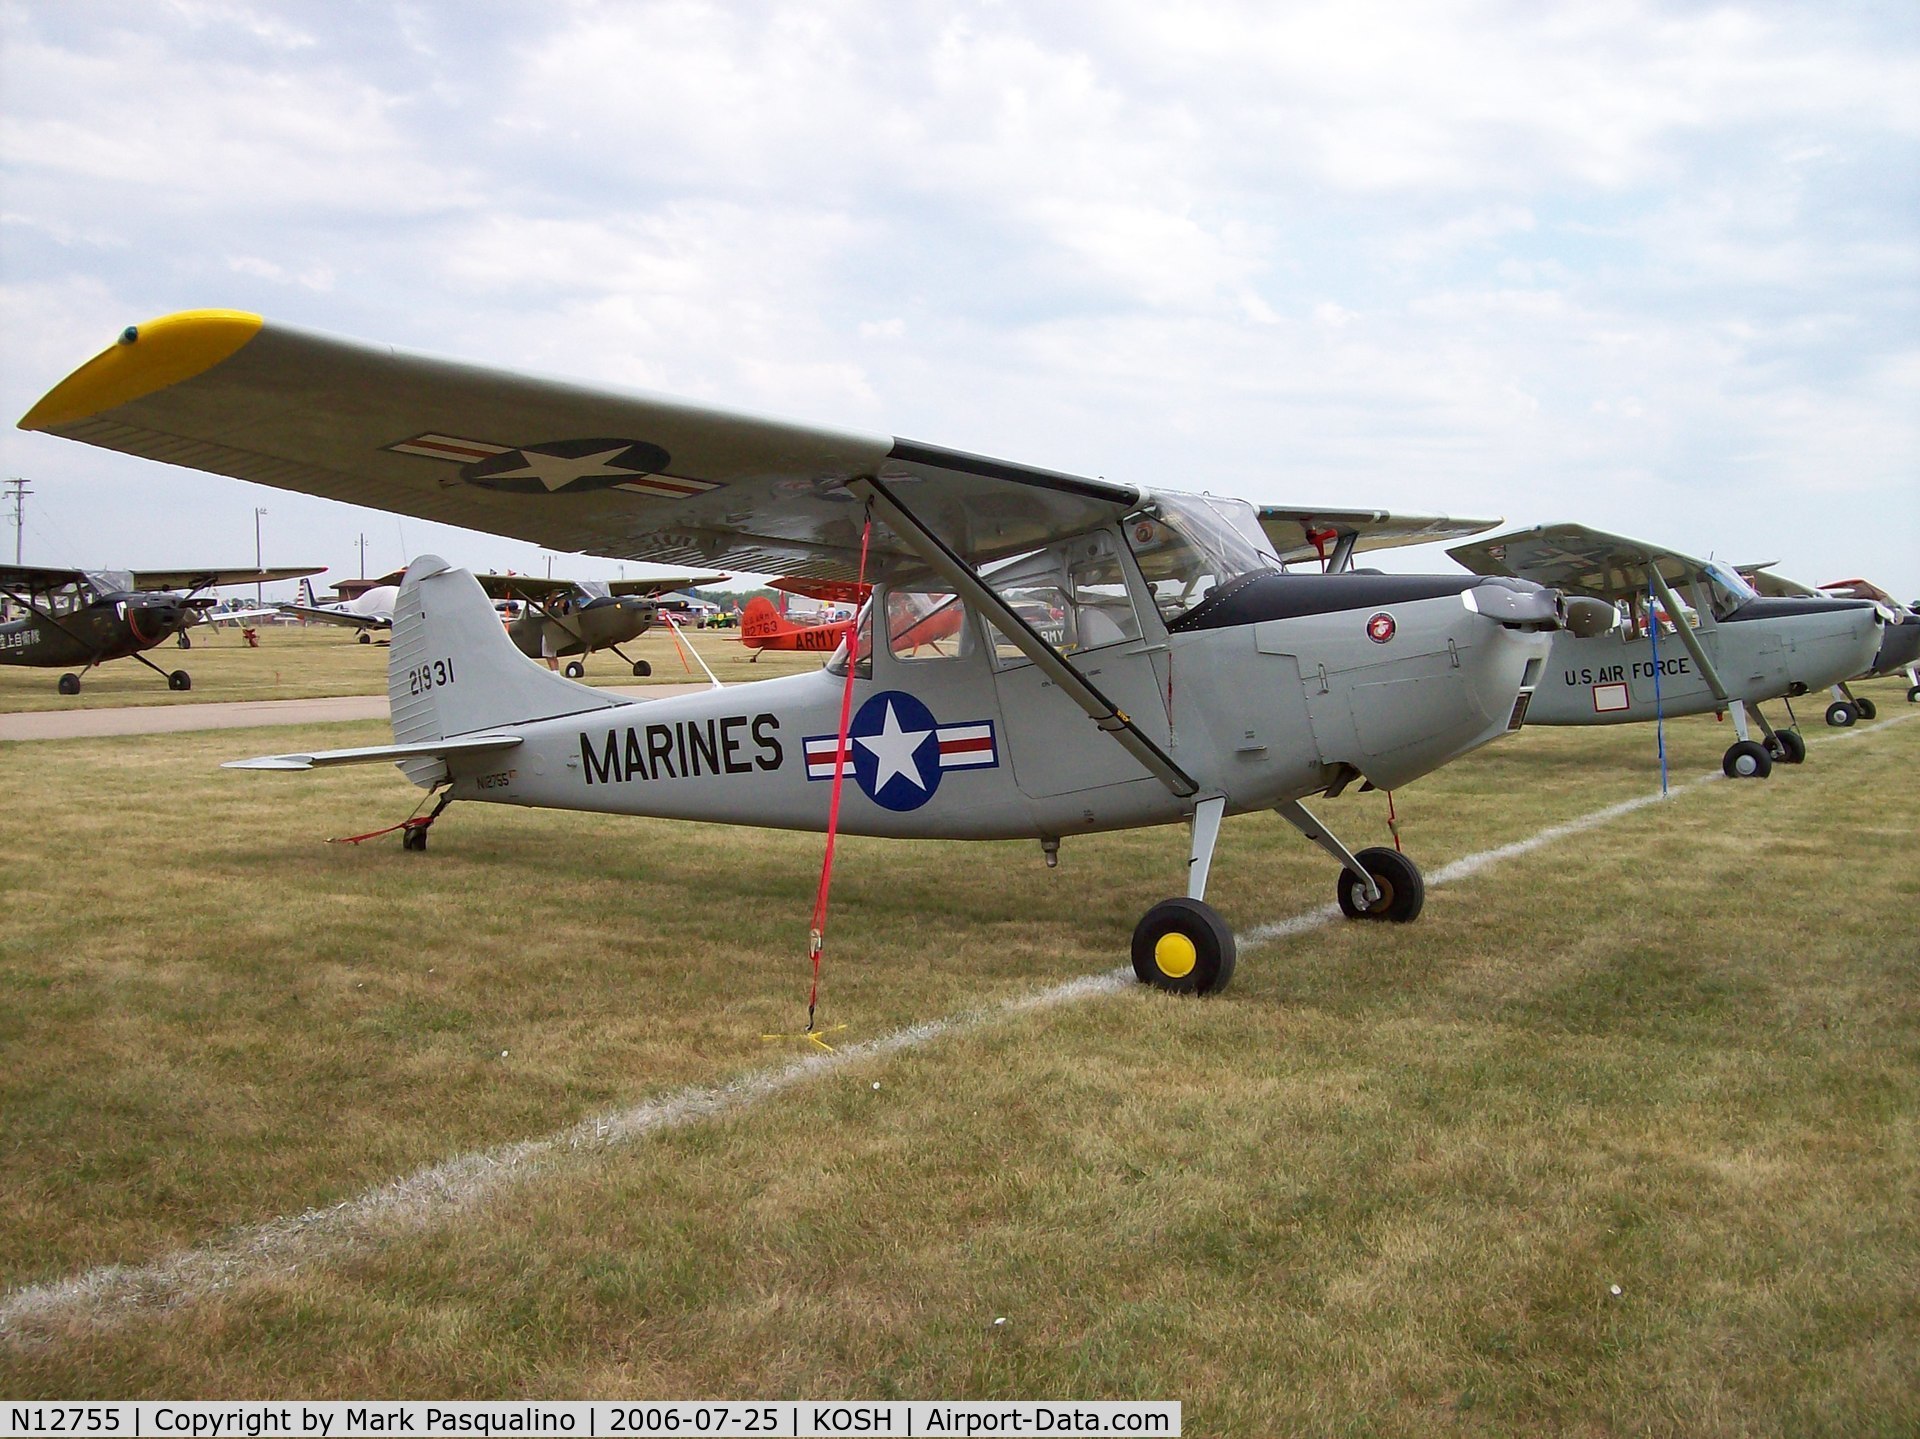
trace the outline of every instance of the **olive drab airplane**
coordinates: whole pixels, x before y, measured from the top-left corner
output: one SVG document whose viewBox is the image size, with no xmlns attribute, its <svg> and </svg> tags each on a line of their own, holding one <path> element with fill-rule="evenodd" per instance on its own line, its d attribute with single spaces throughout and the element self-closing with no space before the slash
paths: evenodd
<svg viewBox="0 0 1920 1439">
<path fill-rule="evenodd" d="M 569 679 L 585 676 L 584 658 L 595 651 L 610 649 L 629 665 L 634 677 L 651 675 L 651 662 L 632 659 L 619 649 L 660 622 L 661 614 L 676 607 L 660 598 L 678 589 L 719 583 L 730 577 L 725 574 L 705 573 L 636 580 L 592 581 L 489 574 L 477 577 L 484 592 L 493 600 L 515 602 L 522 607 L 507 626 L 507 633 L 521 653 L 533 659 L 566 660 L 564 671 Z"/>
<path fill-rule="evenodd" d="M 266 611 L 215 612 L 216 600 L 200 591 L 227 586 L 266 583 L 320 573 L 324 567 L 88 571 L 55 567 L 0 565 L 0 592 L 25 612 L 23 617 L 0 623 L 0 664 L 67 669 L 56 682 L 59 694 L 80 694 L 82 677 L 95 666 L 110 660 L 132 657 L 153 670 L 175 691 L 191 690 L 191 677 L 185 669 L 163 670 L 142 653 L 170 639 L 183 639 L 188 628 L 211 619 L 244 619 Z"/>
<path fill-rule="evenodd" d="M 393 744 L 239 762 L 279 770 L 370 760 L 396 762 L 415 784 L 452 798 L 824 831 L 837 774 L 846 784 L 841 829 L 874 836 L 1037 840 L 1050 863 L 1070 835 L 1179 822 L 1189 825 L 1185 893 L 1150 907 L 1134 931 L 1132 961 L 1143 981 L 1184 993 L 1219 990 L 1235 967 L 1233 934 L 1204 897 L 1223 816 L 1273 809 L 1338 862 L 1340 908 L 1354 918 L 1411 921 L 1424 901 L 1419 868 L 1390 847 L 1351 852 L 1302 803 L 1359 784 L 1401 786 L 1519 725 L 1564 616 L 1559 593 L 1520 579 L 1362 574 L 1289 575 L 1247 502 L 1079 477 L 875 434 L 811 427 L 657 397 L 526 378 L 265 323 L 258 316 L 218 311 L 177 315 L 135 328 L 48 393 L 20 424 L 108 448 L 452 524 L 633 560 L 871 583 L 863 627 L 822 670 L 642 703 L 588 688 L 524 663 L 473 576 L 430 555 L 415 559 L 400 588 L 389 669 Z M 902 646 L 888 620 L 955 613 L 953 644 Z M 1073 650 L 1041 633 L 1033 618 L 1058 611 Z"/>
<path fill-rule="evenodd" d="M 1908 680 L 1907 702 L 1920 702 L 1920 605 L 1904 605 L 1886 591 L 1863 579 L 1838 580 L 1816 588 L 1780 575 L 1763 566 L 1741 566 L 1740 573 L 1762 596 L 1853 599 L 1872 603 L 1882 623 L 1882 638 L 1868 670 L 1852 676 L 1831 686 L 1833 702 L 1827 707 L 1826 720 L 1831 727 L 1845 728 L 1876 717 L 1877 709 L 1870 697 L 1854 696 L 1848 681 L 1902 675 Z"/>
<path fill-rule="evenodd" d="M 1728 566 L 1576 524 L 1557 524 L 1516 531 L 1452 548 L 1448 553 L 1473 573 L 1527 578 L 1565 592 L 1574 623 L 1554 638 L 1546 675 L 1533 694 L 1528 723 L 1555 725 L 1613 724 L 1716 711 L 1730 713 L 1738 737 L 1723 756 L 1723 773 L 1732 778 L 1766 777 L 1775 761 L 1796 764 L 1805 760 L 1805 741 L 1794 728 L 1775 730 L 1758 707 L 1762 701 L 1804 695 L 1859 673 L 1871 663 L 1880 639 L 1878 619 L 1871 604 L 1838 598 L 1763 598 Z M 1581 601 L 1600 602 L 1602 623 L 1585 622 Z M 1766 743 L 1751 739 L 1749 716 L 1758 723 Z"/>
</svg>

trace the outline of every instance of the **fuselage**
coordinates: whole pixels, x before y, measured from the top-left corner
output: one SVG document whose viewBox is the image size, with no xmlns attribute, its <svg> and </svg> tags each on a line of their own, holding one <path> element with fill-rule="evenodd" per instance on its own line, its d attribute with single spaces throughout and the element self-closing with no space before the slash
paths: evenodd
<svg viewBox="0 0 1920 1439">
<path fill-rule="evenodd" d="M 1881 633 L 1872 607 L 1862 601 L 1757 598 L 1717 618 L 1703 602 L 1695 628 L 1698 641 L 1731 697 L 1750 704 L 1823 688 L 1858 673 L 1872 662 Z M 1650 634 L 1624 628 L 1584 639 L 1565 631 L 1555 635 L 1545 674 L 1528 714 L 1528 722 L 1552 725 L 1614 724 L 1714 711 L 1723 705 L 1679 634 L 1662 625 Z"/>
<path fill-rule="evenodd" d="M 1193 800 L 1170 792 L 974 613 L 957 620 L 951 646 L 911 645 L 909 625 L 858 662 L 840 654 L 833 669 L 645 703 L 610 704 L 600 691 L 583 692 L 585 711 L 511 726 L 521 744 L 497 755 L 449 757 L 444 773 L 462 799 L 801 829 L 824 829 L 836 763 L 846 663 L 856 663 L 840 825 L 851 834 L 964 838 L 1048 837 L 1175 821 L 1191 812 Z M 1548 636 L 1469 607 L 1463 592 L 1539 590 L 1467 577 L 1272 576 L 1183 629 L 1147 623 L 1136 636 L 1075 650 L 1072 663 L 1207 792 L 1226 795 L 1229 812 L 1251 811 L 1319 792 L 1359 774 L 1385 788 L 1403 784 L 1517 725 L 1516 700 L 1542 671 Z M 393 655 L 397 741 L 413 739 L 400 717 L 413 685 L 456 645 L 409 632 L 404 602 Z M 452 653 L 451 685 L 486 682 L 483 671 Z M 423 610 L 437 619 L 452 612 L 447 597 L 428 595 Z M 462 573 L 451 570 L 425 583 L 449 587 Z M 868 614 L 888 612 L 884 586 Z"/>
<path fill-rule="evenodd" d="M 89 594 L 84 603 L 65 603 L 57 610 L 0 623 L 0 664 L 36 667 L 79 667 L 126 657 L 152 648 L 202 620 L 202 607 L 168 592 L 127 591 Z"/>
</svg>

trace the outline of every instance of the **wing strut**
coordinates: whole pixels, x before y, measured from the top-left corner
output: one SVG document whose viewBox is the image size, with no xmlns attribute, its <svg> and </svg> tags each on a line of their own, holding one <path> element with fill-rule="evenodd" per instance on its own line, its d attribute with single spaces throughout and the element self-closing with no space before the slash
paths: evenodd
<svg viewBox="0 0 1920 1439">
<path fill-rule="evenodd" d="M 1678 635 L 1717 699 L 1726 707 L 1732 703 L 1730 695 L 1682 611 L 1680 604 L 1661 572 L 1657 562 L 1646 565 L 1646 572 L 1675 626 Z M 1656 623 L 1649 615 L 1649 625 Z"/>
<path fill-rule="evenodd" d="M 849 480 L 848 489 L 871 504 L 897 536 L 968 603 L 987 615 L 1007 638 L 1090 717 L 1098 728 L 1110 735 L 1180 799 L 1198 793 L 1199 785 L 1100 691 L 1083 676 L 956 553 L 919 521 L 877 478 L 862 476 Z"/>
</svg>

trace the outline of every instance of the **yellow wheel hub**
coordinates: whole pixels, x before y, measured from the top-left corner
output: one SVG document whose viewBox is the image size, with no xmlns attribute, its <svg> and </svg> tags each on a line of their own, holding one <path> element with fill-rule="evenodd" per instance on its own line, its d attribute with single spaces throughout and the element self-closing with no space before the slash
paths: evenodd
<svg viewBox="0 0 1920 1439">
<path fill-rule="evenodd" d="M 1182 978 L 1191 973 L 1197 963 L 1198 953 L 1193 941 L 1183 934 L 1172 932 L 1161 936 L 1154 944 L 1154 963 L 1161 973 L 1171 978 Z"/>
</svg>

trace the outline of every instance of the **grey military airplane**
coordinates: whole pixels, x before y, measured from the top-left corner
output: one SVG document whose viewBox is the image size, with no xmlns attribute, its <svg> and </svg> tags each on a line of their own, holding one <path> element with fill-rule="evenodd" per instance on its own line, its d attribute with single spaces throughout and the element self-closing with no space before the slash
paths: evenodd
<svg viewBox="0 0 1920 1439">
<path fill-rule="evenodd" d="M 61 695 L 79 694 L 83 675 L 105 661 L 132 657 L 163 677 L 172 691 L 191 690 L 191 679 L 186 669 L 164 671 L 142 653 L 210 619 L 241 618 L 258 612 L 215 614 L 216 599 L 200 591 L 231 585 L 266 583 L 318 573 L 325 567 L 95 571 L 55 567 L 0 565 L 0 591 L 25 612 L 23 617 L 0 624 L 0 664 L 65 669 L 56 684 Z"/>
<path fill-rule="evenodd" d="M 1828 725 L 1842 729 L 1876 717 L 1877 709 L 1870 697 L 1854 695 L 1849 681 L 1901 674 L 1908 680 L 1907 702 L 1920 702 L 1920 605 L 1904 605 L 1886 591 L 1864 579 L 1846 579 L 1815 587 L 1781 576 L 1765 566 L 1741 566 L 1740 573 L 1762 596 L 1854 599 L 1872 603 L 1882 623 L 1882 639 L 1868 670 L 1832 685 L 1832 702 L 1825 711 Z"/>
<path fill-rule="evenodd" d="M 596 650 L 609 649 L 630 665 L 634 677 L 651 675 L 650 662 L 632 659 L 619 648 L 658 624 L 662 612 L 685 608 L 660 598 L 678 589 L 718 583 L 730 577 L 725 574 L 707 573 L 634 580 L 590 581 L 489 574 L 476 577 L 484 592 L 495 601 L 514 601 L 522 607 L 506 628 L 518 650 L 532 659 L 565 660 L 564 673 L 571 679 L 585 676 L 584 658 Z"/>
<path fill-rule="evenodd" d="M 1288 575 L 1248 503 L 1060 473 L 881 435 L 809 427 L 656 397 L 518 377 L 274 325 L 234 312 L 194 312 L 139 326 L 48 394 L 20 424 L 120 450 L 431 519 L 629 559 L 868 582 L 875 587 L 851 638 L 822 670 L 637 704 L 526 665 L 475 579 L 432 555 L 415 559 L 400 588 L 389 669 L 393 744 L 240 762 L 275 770 L 385 760 L 440 797 L 436 817 L 453 798 L 821 831 L 846 779 L 840 829 L 875 836 L 1037 840 L 1050 864 L 1068 835 L 1186 822 L 1187 893 L 1150 907 L 1133 932 L 1132 961 L 1141 980 L 1176 992 L 1216 992 L 1234 972 L 1233 933 L 1204 897 L 1223 817 L 1273 809 L 1339 863 L 1339 906 L 1355 919 L 1412 921 L 1424 901 L 1419 867 L 1393 848 L 1350 851 L 1303 804 L 1357 784 L 1397 788 L 1519 725 L 1564 615 L 1558 592 L 1523 580 L 1362 574 Z M 960 610 L 951 645 L 911 643 L 930 613 Z M 1029 616 L 1057 609 L 1072 648 L 1044 636 Z"/>
<path fill-rule="evenodd" d="M 1764 778 L 1776 761 L 1797 765 L 1805 759 L 1805 742 L 1795 728 L 1776 730 L 1758 707 L 1763 701 L 1806 694 L 1858 673 L 1870 663 L 1879 642 L 1879 623 L 1871 604 L 1830 598 L 1763 598 L 1728 567 L 1655 545 L 1570 523 L 1515 531 L 1449 549 L 1448 554 L 1474 573 L 1528 578 L 1615 610 L 1604 624 L 1575 624 L 1554 638 L 1546 679 L 1534 693 L 1528 723 L 1563 725 L 1614 724 L 1717 711 L 1730 713 L 1738 737 L 1723 755 L 1723 773 L 1734 778 Z M 1765 735 L 1765 745 L 1752 739 L 1749 715 Z"/>
</svg>

